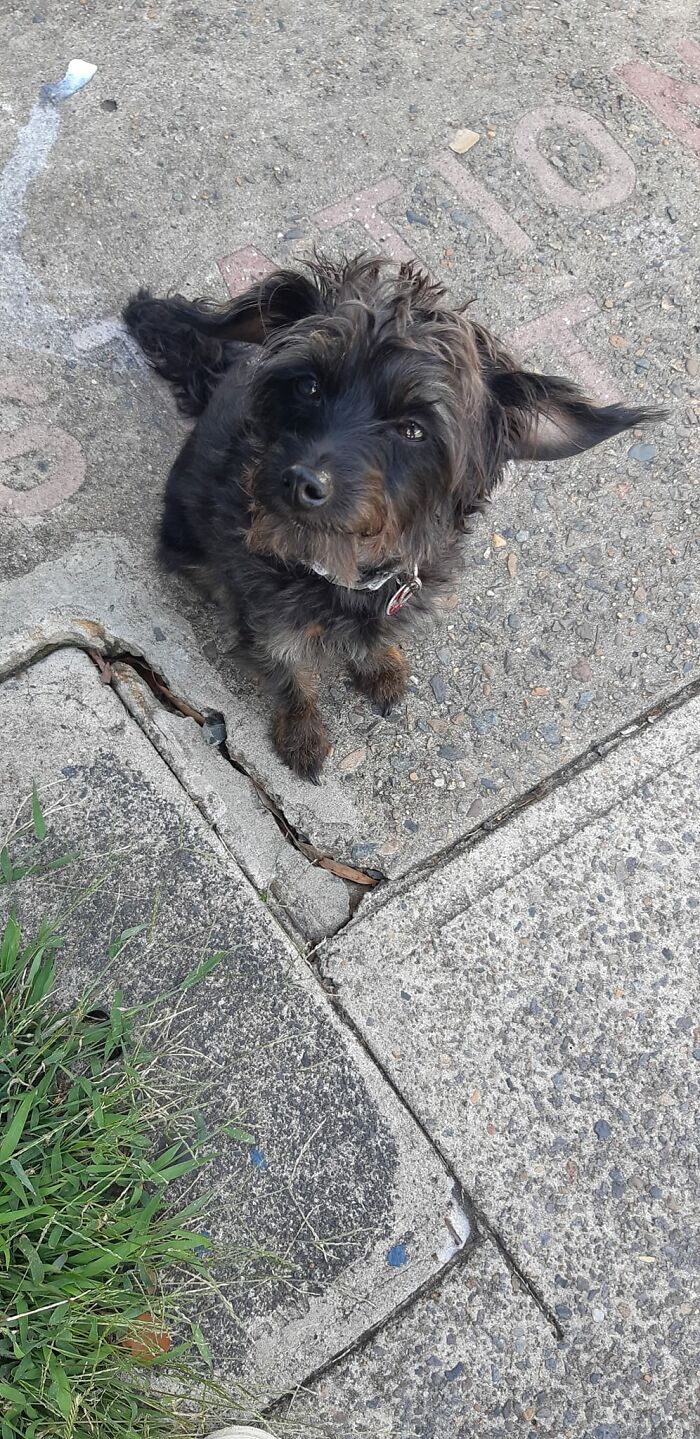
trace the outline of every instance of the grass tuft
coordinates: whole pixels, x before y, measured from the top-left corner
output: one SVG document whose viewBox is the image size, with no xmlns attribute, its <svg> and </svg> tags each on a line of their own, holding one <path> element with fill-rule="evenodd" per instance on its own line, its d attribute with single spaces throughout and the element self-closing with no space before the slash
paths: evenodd
<svg viewBox="0 0 700 1439">
<path fill-rule="evenodd" d="M 27 942 L 13 913 L 9 916 L 0 943 L 0 1439 L 153 1439 L 193 1433 L 193 1420 L 185 1415 L 181 1396 L 201 1392 L 210 1358 L 203 1335 L 187 1312 L 193 1289 L 207 1284 L 208 1239 L 197 1231 L 198 1204 L 173 1208 L 171 1189 L 207 1163 L 207 1143 L 187 1131 L 157 1151 L 164 1127 L 174 1131 L 157 1096 L 149 1095 L 152 1058 L 134 1028 L 135 1014 L 115 1003 L 109 1014 L 97 1009 L 89 994 L 71 1008 L 57 1009 L 52 999 L 55 961 L 62 937 L 46 922 Z M 39 843 L 46 832 L 36 790 L 32 797 L 33 830 Z M 3 852 L 3 879 L 18 878 L 6 847 Z M 189 985 L 209 971 L 216 957 L 187 976 Z"/>
</svg>

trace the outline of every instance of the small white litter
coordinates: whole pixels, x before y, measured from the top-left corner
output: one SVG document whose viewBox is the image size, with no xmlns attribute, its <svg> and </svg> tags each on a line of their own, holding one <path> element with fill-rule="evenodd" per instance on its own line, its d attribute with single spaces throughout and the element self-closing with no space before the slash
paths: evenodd
<svg viewBox="0 0 700 1439">
<path fill-rule="evenodd" d="M 457 154 L 464 154 L 480 141 L 481 137 L 479 133 L 467 128 L 461 128 L 455 134 L 453 138 L 449 143 L 449 147 Z"/>
<path fill-rule="evenodd" d="M 68 98 L 89 83 L 97 71 L 96 65 L 79 59 L 73 59 L 69 63 L 62 81 L 44 85 L 41 91 L 42 98 L 54 103 Z"/>
<path fill-rule="evenodd" d="M 217 1431 L 206 1438 L 209 1439 L 273 1439 L 269 1432 L 256 1427 L 244 1426 L 232 1426 Z"/>
</svg>

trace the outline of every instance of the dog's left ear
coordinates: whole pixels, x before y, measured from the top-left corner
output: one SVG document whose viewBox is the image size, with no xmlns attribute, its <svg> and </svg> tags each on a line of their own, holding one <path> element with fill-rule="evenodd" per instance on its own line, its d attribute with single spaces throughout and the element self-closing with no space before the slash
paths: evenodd
<svg viewBox="0 0 700 1439">
<path fill-rule="evenodd" d="M 190 326 L 199 333 L 224 342 L 242 342 L 261 344 L 274 333 L 307 316 L 317 313 L 321 306 L 319 290 L 312 280 L 294 271 L 279 270 L 271 273 L 225 305 L 218 305 L 205 300 L 188 301 L 180 296 L 171 297 L 167 303 L 170 317 Z"/>
<path fill-rule="evenodd" d="M 496 421 L 507 459 L 538 461 L 558 460 L 576 455 L 634 426 L 664 418 L 665 411 L 616 405 L 597 406 L 576 386 L 565 379 L 517 370 L 501 369 L 490 375 L 488 381 L 490 391 L 497 408 Z"/>
</svg>

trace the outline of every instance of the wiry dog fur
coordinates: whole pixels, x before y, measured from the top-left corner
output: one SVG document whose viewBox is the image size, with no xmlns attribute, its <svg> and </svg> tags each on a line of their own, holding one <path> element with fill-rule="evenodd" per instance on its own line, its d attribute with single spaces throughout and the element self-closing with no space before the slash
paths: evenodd
<svg viewBox="0 0 700 1439">
<path fill-rule="evenodd" d="M 397 644 L 417 616 L 428 614 L 442 585 L 455 573 L 465 523 L 485 503 L 509 460 L 554 460 L 574 455 L 652 416 L 651 412 L 614 405 L 598 408 L 567 380 L 526 372 L 486 330 L 448 303 L 444 290 L 410 264 L 394 273 L 380 260 L 364 257 L 338 263 L 318 257 L 304 272 L 278 271 L 223 307 L 176 297 L 158 301 L 142 290 L 128 302 L 123 317 L 154 368 L 173 386 L 182 411 L 199 418 L 168 478 L 161 532 L 161 556 L 170 567 L 206 566 L 229 601 L 242 655 L 260 672 L 274 696 L 274 738 L 281 756 L 299 775 L 316 780 L 329 746 L 316 698 L 317 672 L 323 652 L 334 652 L 348 663 L 356 685 L 385 711 L 403 694 L 409 669 Z M 423 587 L 397 615 L 389 618 L 386 605 L 399 585 L 418 574 Z"/>
</svg>

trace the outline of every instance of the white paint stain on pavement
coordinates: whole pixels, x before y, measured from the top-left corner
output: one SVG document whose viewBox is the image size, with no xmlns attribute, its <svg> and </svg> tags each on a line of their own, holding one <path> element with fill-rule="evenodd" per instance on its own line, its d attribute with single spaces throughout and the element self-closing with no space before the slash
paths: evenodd
<svg viewBox="0 0 700 1439">
<path fill-rule="evenodd" d="M 57 138 L 60 124 L 60 105 L 89 83 L 98 68 L 89 62 L 77 59 L 70 62 L 63 78 L 59 82 L 44 85 L 26 123 L 19 133 L 15 148 L 0 178 L 0 318 L 14 344 L 22 348 L 74 359 L 118 339 L 123 358 L 130 367 L 134 364 L 135 351 L 121 323 L 112 317 L 76 329 L 74 321 L 60 314 L 54 305 L 43 301 L 37 294 L 38 287 L 21 253 L 21 240 L 27 221 L 25 205 L 29 186 L 44 169 Z"/>
</svg>

